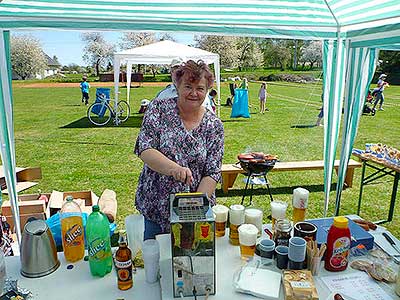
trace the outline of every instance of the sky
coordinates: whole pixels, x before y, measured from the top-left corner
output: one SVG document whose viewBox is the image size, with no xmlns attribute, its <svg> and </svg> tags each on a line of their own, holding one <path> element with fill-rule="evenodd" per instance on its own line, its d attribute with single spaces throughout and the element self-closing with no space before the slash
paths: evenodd
<svg viewBox="0 0 400 300">
<path fill-rule="evenodd" d="M 84 44 L 81 40 L 80 36 L 83 31 L 61 31 L 45 30 L 41 31 L 37 30 L 28 31 L 24 30 L 25 31 L 13 31 L 12 34 L 19 35 L 27 34 L 36 37 L 41 43 L 44 52 L 51 57 L 56 56 L 61 65 L 77 64 L 83 66 L 87 64 L 82 59 Z M 175 33 L 171 34 L 177 42 L 189 45 L 194 44 L 194 35 L 187 33 Z M 117 44 L 121 41 L 122 33 L 114 32 L 102 32 L 106 40 L 111 43 Z"/>
</svg>

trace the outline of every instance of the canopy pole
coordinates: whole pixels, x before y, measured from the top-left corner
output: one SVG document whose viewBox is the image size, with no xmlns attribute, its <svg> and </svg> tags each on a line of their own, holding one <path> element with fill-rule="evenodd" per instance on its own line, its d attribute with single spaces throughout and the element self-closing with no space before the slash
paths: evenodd
<svg viewBox="0 0 400 300">
<path fill-rule="evenodd" d="M 117 111 L 117 110 L 118 104 L 117 106 L 119 95 L 119 83 L 120 65 L 120 60 L 118 57 L 114 57 L 114 89 L 115 95 L 114 100 L 115 98 L 114 106 L 114 110 Z"/>
<path fill-rule="evenodd" d="M 130 106 L 130 95 L 131 81 L 132 67 L 132 63 L 128 62 L 127 63 L 127 70 L 126 74 L 127 78 L 127 102 Z"/>
<path fill-rule="evenodd" d="M 0 30 L 0 79 L 1 83 L 0 88 L 0 143 L 1 157 L 3 165 L 6 182 L 9 194 L 10 203 L 15 226 L 15 230 L 17 237 L 17 241 L 20 246 L 21 240 L 21 230 L 19 214 L 18 197 L 16 185 L 16 169 L 15 146 L 13 122 L 12 100 L 11 81 L 11 66 L 10 43 L 10 35 L 9 31 Z"/>
</svg>

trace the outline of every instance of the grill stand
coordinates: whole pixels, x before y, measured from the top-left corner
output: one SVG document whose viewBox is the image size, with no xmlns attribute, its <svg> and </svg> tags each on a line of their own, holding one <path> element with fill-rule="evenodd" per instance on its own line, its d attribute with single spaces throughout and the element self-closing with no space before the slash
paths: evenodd
<svg viewBox="0 0 400 300">
<path fill-rule="evenodd" d="M 252 173 L 250 172 L 246 174 L 247 176 L 246 185 L 243 194 L 241 202 L 242 206 L 243 205 L 246 194 L 250 180 L 251 179 L 255 177 L 263 177 L 265 180 L 268 192 L 270 197 L 270 201 L 272 202 L 273 201 L 273 197 L 270 189 L 269 182 L 266 176 L 266 173 L 268 172 L 256 173 Z M 250 192 L 250 199 L 249 206 L 252 205 L 252 201 L 253 191 L 254 184 L 252 182 Z"/>
</svg>

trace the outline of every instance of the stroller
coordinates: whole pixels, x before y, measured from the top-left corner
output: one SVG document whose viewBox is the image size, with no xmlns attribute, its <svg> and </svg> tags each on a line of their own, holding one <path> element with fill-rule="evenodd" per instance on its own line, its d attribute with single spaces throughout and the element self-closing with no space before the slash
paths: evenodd
<svg viewBox="0 0 400 300">
<path fill-rule="evenodd" d="M 367 94 L 365 103 L 363 109 L 363 113 L 361 113 L 367 115 L 372 114 L 370 115 L 375 116 L 376 112 L 376 110 L 373 106 L 373 99 L 374 101 L 373 91 L 372 93 L 370 89 Z"/>
</svg>

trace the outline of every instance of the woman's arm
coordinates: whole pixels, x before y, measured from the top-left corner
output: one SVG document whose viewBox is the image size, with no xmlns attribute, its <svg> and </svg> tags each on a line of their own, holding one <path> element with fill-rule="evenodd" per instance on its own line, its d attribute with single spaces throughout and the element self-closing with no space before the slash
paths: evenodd
<svg viewBox="0 0 400 300">
<path fill-rule="evenodd" d="M 171 160 L 164 155 L 159 151 L 155 149 L 150 148 L 141 152 L 140 157 L 144 163 L 145 163 L 153 170 L 164 175 L 173 176 L 175 180 L 183 182 L 190 185 L 193 179 L 191 170 L 189 168 L 180 166 L 179 164 Z"/>
<path fill-rule="evenodd" d="M 213 194 L 216 188 L 217 183 L 214 179 L 209 176 L 207 176 L 202 178 L 198 187 L 197 191 L 199 192 L 206 193 L 208 197 L 209 196 Z"/>
</svg>

